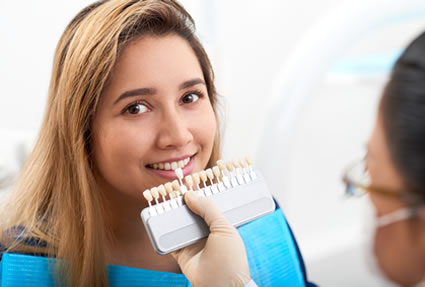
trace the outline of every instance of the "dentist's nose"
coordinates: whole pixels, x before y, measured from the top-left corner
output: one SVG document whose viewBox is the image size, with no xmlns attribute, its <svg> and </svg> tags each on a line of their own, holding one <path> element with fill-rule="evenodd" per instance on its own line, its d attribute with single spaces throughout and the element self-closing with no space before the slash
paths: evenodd
<svg viewBox="0 0 425 287">
<path fill-rule="evenodd" d="M 172 112 L 168 112 L 164 114 L 161 120 L 160 127 L 157 140 L 157 146 L 162 149 L 167 149 L 178 148 L 183 147 L 193 141 L 193 136 L 190 130 L 189 123 L 187 119 L 186 119 L 176 111 Z"/>
</svg>

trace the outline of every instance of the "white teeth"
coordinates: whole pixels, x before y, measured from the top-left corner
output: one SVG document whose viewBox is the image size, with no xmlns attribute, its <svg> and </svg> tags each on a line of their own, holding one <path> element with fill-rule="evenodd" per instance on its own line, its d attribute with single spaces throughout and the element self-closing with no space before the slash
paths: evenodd
<svg viewBox="0 0 425 287">
<path fill-rule="evenodd" d="M 165 170 L 175 170 L 178 168 L 184 168 L 190 161 L 190 157 L 187 158 L 176 162 L 156 163 L 148 166 L 154 169 Z"/>
<path fill-rule="evenodd" d="M 179 168 L 183 168 L 185 166 L 185 162 L 186 161 L 182 160 L 178 162 L 178 166 Z"/>
</svg>

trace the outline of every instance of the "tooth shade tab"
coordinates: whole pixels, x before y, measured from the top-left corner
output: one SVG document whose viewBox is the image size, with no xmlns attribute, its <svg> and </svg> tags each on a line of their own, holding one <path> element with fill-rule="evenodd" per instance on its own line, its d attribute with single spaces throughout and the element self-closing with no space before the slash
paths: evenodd
<svg viewBox="0 0 425 287">
<path fill-rule="evenodd" d="M 235 169 L 239 168 L 240 167 L 238 161 L 237 160 L 233 160 L 232 163 Z"/>
<path fill-rule="evenodd" d="M 175 172 L 176 176 L 180 179 L 183 179 L 184 175 L 183 176 L 183 172 L 181 168 L 177 168 L 176 170 L 175 168 Z"/>
<path fill-rule="evenodd" d="M 185 177 L 185 181 L 191 188 L 193 185 L 193 180 L 191 175 L 189 175 Z"/>
<path fill-rule="evenodd" d="M 246 161 L 240 160 L 239 163 L 242 168 L 246 168 L 247 166 L 248 165 L 244 162 Z"/>
<path fill-rule="evenodd" d="M 213 172 L 211 168 L 210 168 L 206 170 L 206 174 L 207 176 L 211 181 L 214 177 L 214 176 Z"/>
<path fill-rule="evenodd" d="M 220 170 L 218 166 L 214 166 L 212 169 L 212 170 L 214 174 L 218 181 L 218 177 L 219 178 L 221 174 L 220 175 Z"/>
<path fill-rule="evenodd" d="M 150 191 L 152 196 L 153 196 L 153 198 L 157 199 L 159 198 L 159 194 L 158 189 L 157 187 L 153 187 Z"/>
<path fill-rule="evenodd" d="M 252 158 L 250 156 L 246 156 L 245 159 L 245 160 L 249 166 L 252 166 L 253 164 Z"/>
<path fill-rule="evenodd" d="M 164 185 L 160 185 L 159 187 L 158 185 L 158 191 L 161 195 L 162 196 L 166 196 L 167 194 L 166 190 Z"/>
<path fill-rule="evenodd" d="M 208 181 L 207 180 L 207 176 L 206 171 L 202 171 L 198 174 L 200 174 L 200 179 L 204 182 Z"/>
<path fill-rule="evenodd" d="M 153 199 L 152 195 L 150 191 L 151 190 L 145 190 L 143 193 L 144 198 L 150 203 Z"/>
<path fill-rule="evenodd" d="M 217 163 L 218 168 L 221 170 L 225 170 L 226 168 L 225 162 L 222 160 L 218 160 Z"/>
<path fill-rule="evenodd" d="M 176 170 L 178 167 L 178 166 L 177 162 L 172 162 L 171 164 L 171 168 L 172 170 Z"/>
<path fill-rule="evenodd" d="M 200 177 L 199 173 L 196 173 L 192 174 L 193 179 L 195 184 L 198 185 L 200 184 Z"/>
<path fill-rule="evenodd" d="M 172 183 L 170 182 L 169 182 L 165 184 L 165 188 L 167 192 L 167 193 L 171 194 L 173 191 Z"/>
<path fill-rule="evenodd" d="M 230 172 L 232 172 L 234 168 L 232 163 L 231 162 L 227 162 L 226 165 L 227 170 Z"/>
<path fill-rule="evenodd" d="M 175 191 L 179 191 L 180 189 L 180 185 L 178 181 L 179 180 L 174 180 L 172 183 L 173 190 Z"/>
</svg>

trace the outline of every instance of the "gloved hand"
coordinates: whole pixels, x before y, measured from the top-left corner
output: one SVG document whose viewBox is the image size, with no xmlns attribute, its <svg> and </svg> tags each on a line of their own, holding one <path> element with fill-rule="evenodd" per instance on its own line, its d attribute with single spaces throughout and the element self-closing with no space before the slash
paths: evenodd
<svg viewBox="0 0 425 287">
<path fill-rule="evenodd" d="M 242 240 L 237 231 L 214 204 L 212 201 L 200 196 L 192 191 L 185 193 L 185 202 L 192 211 L 202 217 L 209 227 L 211 232 L 206 240 L 201 241 L 172 253 L 172 255 L 177 261 L 182 271 L 190 282 L 194 287 L 215 286 L 244 287 L 250 280 L 249 267 L 244 245 Z"/>
</svg>

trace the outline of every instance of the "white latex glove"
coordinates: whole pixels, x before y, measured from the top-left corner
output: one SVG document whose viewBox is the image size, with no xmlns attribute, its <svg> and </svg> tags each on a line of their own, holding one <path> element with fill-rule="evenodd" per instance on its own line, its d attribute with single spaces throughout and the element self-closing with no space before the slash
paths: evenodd
<svg viewBox="0 0 425 287">
<path fill-rule="evenodd" d="M 194 244 L 179 250 L 172 253 L 172 255 L 177 261 L 182 271 L 190 282 L 195 287 L 214 286 L 227 287 L 244 287 L 250 280 L 249 266 L 245 250 L 244 244 L 238 232 L 224 216 L 212 201 L 198 195 L 194 191 L 190 191 L 185 194 L 185 202 L 192 211 L 202 217 L 210 228 L 210 233 L 207 239 Z"/>
</svg>

